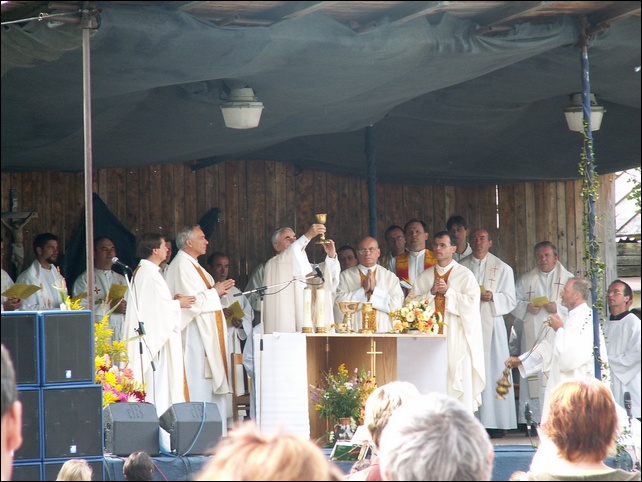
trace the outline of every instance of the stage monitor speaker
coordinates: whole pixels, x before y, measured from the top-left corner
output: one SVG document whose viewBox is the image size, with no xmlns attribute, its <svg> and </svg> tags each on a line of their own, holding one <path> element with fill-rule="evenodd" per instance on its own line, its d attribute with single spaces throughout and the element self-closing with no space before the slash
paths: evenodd
<svg viewBox="0 0 642 482">
<path fill-rule="evenodd" d="M 59 472 L 64 462 L 65 461 L 44 461 L 43 466 L 44 478 L 41 480 L 48 481 L 56 481 Z M 85 459 L 92 469 L 92 481 L 102 481 L 106 480 L 104 476 L 104 461 L 102 457 L 100 458 L 89 458 Z"/>
<path fill-rule="evenodd" d="M 127 456 L 136 451 L 144 451 L 153 456 L 160 454 L 159 443 L 159 421 L 154 405 L 149 403 L 123 402 L 108 404 L 103 411 L 105 443 L 105 452 L 121 456 Z"/>
<path fill-rule="evenodd" d="M 222 419 L 217 405 L 213 403 L 193 402 L 172 404 L 160 418 L 160 426 L 170 434 L 171 448 L 173 454 L 180 455 L 198 455 L 211 454 L 211 450 L 218 442 L 222 436 Z"/>
<path fill-rule="evenodd" d="M 94 360 L 94 333 L 91 311 L 85 310 L 77 311 L 51 311 L 42 313 L 42 344 L 43 348 L 41 369 L 44 385 L 51 384 L 87 382 L 93 382 L 95 373 Z"/>
<path fill-rule="evenodd" d="M 10 352 L 16 375 L 16 381 L 18 385 L 32 385 L 36 386 L 40 383 L 38 370 L 39 366 L 39 353 L 37 331 L 37 313 L 28 313 L 16 311 L 12 312 L 3 312 L 1 319 L 1 336 L 2 342 Z"/>
<path fill-rule="evenodd" d="M 42 464 L 38 462 L 33 463 L 13 463 L 12 475 L 10 480 L 15 481 L 37 481 L 46 480 L 42 478 L 41 467 Z M 49 479 L 54 481 L 55 479 Z"/>
<path fill-rule="evenodd" d="M 43 388 L 43 400 L 44 458 L 61 458 L 99 456 L 103 456 L 102 385 L 70 385 L 68 386 Z"/>
<path fill-rule="evenodd" d="M 41 459 L 41 420 L 40 397 L 41 391 L 36 388 L 26 389 L 19 386 L 19 399 L 22 405 L 22 426 L 23 442 L 19 449 L 15 452 L 14 457 L 15 460 Z"/>
</svg>

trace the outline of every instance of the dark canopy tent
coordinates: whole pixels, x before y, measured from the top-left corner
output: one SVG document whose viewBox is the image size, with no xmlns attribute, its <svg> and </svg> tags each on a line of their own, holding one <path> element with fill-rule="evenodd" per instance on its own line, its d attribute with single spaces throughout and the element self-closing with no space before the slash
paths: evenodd
<svg viewBox="0 0 642 482">
<path fill-rule="evenodd" d="M 360 33 L 322 11 L 261 26 L 220 26 L 179 8 L 188 2 L 99 2 L 101 25 L 91 36 L 92 80 L 93 166 L 97 168 L 194 161 L 196 167 L 232 159 L 282 160 L 305 168 L 365 175 L 364 134 L 367 125 L 376 127 L 377 176 L 392 183 L 481 184 L 577 178 L 581 137 L 567 129 L 562 109 L 570 103 L 570 95 L 581 90 L 577 18 L 559 14 L 515 23 L 500 35 L 479 35 L 477 19 L 448 13 L 418 17 L 401 24 L 383 16 L 372 29 Z M 57 24 L 52 21 L 5 25 L 2 32 L 2 170 L 81 170 L 83 165 L 83 134 L 81 34 L 77 25 Z M 619 20 L 590 40 L 591 84 L 598 101 L 607 110 L 601 130 L 595 133 L 598 172 L 606 173 L 638 166 L 640 161 L 640 53 L 639 2 L 623 2 L 638 4 L 637 15 Z M 219 106 L 229 88 L 251 86 L 265 107 L 258 129 L 238 130 L 225 128 Z M 255 5 L 283 2 L 243 2 Z M 455 4 L 505 2 L 449 2 Z M 389 2 L 406 4 L 431 2 Z"/>
</svg>

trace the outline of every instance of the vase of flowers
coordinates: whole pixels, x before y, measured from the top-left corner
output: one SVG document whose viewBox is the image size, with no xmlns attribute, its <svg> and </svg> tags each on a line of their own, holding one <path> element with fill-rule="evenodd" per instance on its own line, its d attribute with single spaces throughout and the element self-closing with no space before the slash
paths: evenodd
<svg viewBox="0 0 642 482">
<path fill-rule="evenodd" d="M 419 299 L 417 300 L 408 300 L 403 308 L 389 312 L 390 319 L 394 320 L 393 327 L 393 332 L 400 333 L 407 333 L 415 330 L 420 333 L 429 334 L 443 334 L 445 325 L 442 314 L 434 311 L 434 309 L 426 299 Z"/>
<path fill-rule="evenodd" d="M 336 373 L 328 372 L 323 374 L 323 380 L 316 385 L 310 385 L 312 402 L 320 417 L 329 419 L 331 425 L 335 430 L 328 434 L 331 440 L 338 440 L 339 436 L 350 439 L 357 425 L 361 424 L 364 416 L 363 411 L 366 399 L 376 387 L 374 377 L 362 367 L 361 371 L 357 369 L 350 375 L 345 364 L 341 364 Z"/>
</svg>

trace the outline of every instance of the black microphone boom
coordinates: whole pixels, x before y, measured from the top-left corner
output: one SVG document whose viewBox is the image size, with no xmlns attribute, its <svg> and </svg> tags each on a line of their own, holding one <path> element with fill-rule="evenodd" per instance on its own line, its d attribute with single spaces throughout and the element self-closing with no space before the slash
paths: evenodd
<svg viewBox="0 0 642 482">
<path fill-rule="evenodd" d="M 127 265 L 118 259 L 118 257 L 113 257 L 111 261 L 112 261 L 113 264 L 116 264 L 130 271 L 132 271 L 132 269 Z"/>
<path fill-rule="evenodd" d="M 630 392 L 626 391 L 623 396 L 624 400 L 624 407 L 627 413 L 628 418 L 631 419 L 632 417 L 632 405 L 631 396 Z"/>
<path fill-rule="evenodd" d="M 322 273 L 319 267 L 317 267 L 319 266 L 315 267 L 316 276 L 322 280 L 323 283 L 325 281 Z"/>
</svg>

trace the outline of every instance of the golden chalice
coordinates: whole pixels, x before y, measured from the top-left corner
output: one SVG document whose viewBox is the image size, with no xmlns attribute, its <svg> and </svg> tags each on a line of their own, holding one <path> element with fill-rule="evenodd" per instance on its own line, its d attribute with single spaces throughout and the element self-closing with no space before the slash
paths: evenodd
<svg viewBox="0 0 642 482">
<path fill-rule="evenodd" d="M 342 323 L 336 324 L 333 325 L 338 333 L 347 333 L 350 331 L 352 324 L 352 317 L 354 313 L 359 309 L 360 302 L 356 301 L 342 301 L 337 303 L 340 310 L 344 315 Z"/>
<path fill-rule="evenodd" d="M 509 391 L 511 384 L 508 379 L 510 371 L 507 367 L 503 372 L 503 375 L 497 382 L 496 392 L 497 394 L 496 398 L 499 399 L 505 400 L 505 396 Z"/>
<path fill-rule="evenodd" d="M 316 221 L 321 224 L 326 224 L 327 217 L 327 213 L 320 213 L 315 215 Z M 324 234 L 322 234 L 321 233 L 319 241 L 318 240 L 316 244 L 326 244 L 327 242 Z"/>
</svg>

